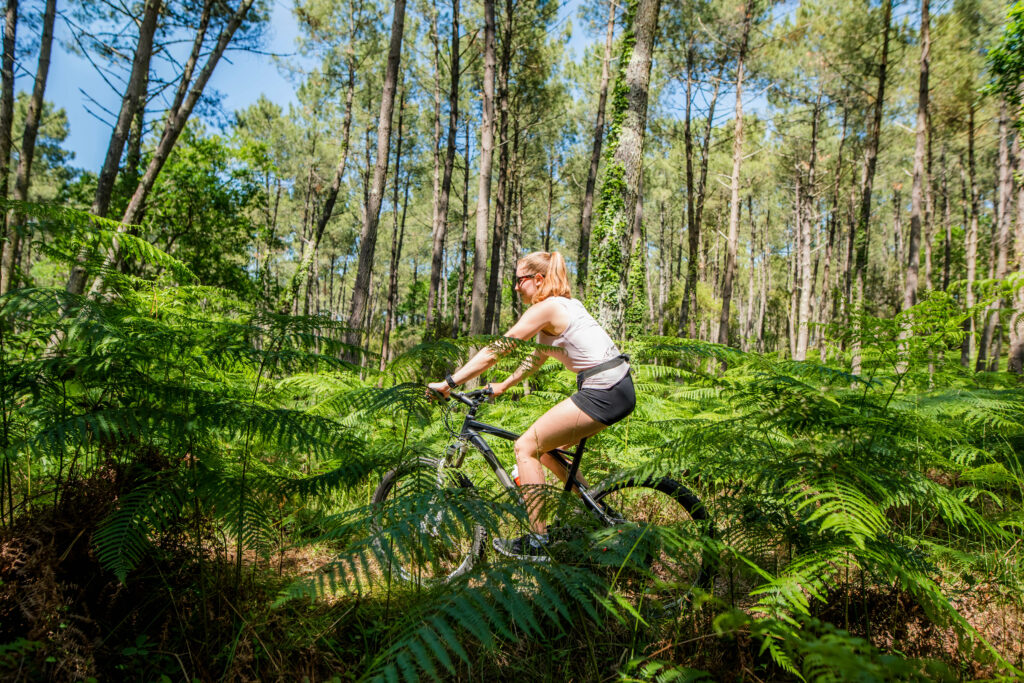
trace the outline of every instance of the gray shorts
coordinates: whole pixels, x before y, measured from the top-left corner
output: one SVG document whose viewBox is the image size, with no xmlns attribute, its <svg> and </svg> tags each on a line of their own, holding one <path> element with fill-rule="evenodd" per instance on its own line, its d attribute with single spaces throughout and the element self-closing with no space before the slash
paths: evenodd
<svg viewBox="0 0 1024 683">
<path fill-rule="evenodd" d="M 570 397 L 574 404 L 590 417 L 599 422 L 606 425 L 611 425 L 627 416 L 634 410 L 636 402 L 635 391 L 631 374 L 628 374 L 617 383 L 608 389 L 578 388 L 577 392 Z"/>
</svg>

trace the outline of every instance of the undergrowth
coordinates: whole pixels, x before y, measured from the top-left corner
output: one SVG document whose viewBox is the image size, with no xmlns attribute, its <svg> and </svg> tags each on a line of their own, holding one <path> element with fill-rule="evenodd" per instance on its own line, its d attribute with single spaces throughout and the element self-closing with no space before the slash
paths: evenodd
<svg viewBox="0 0 1024 683">
<path fill-rule="evenodd" d="M 92 300 L 51 289 L 18 289 L 0 301 L 0 676 L 30 680 L 136 679 L 151 680 L 506 678 L 597 680 L 926 680 L 1018 675 L 1021 667 L 1024 393 L 1011 375 L 964 373 L 957 362 L 962 314 L 954 300 L 937 293 L 895 321 L 865 320 L 864 373 L 858 377 L 826 364 L 787 361 L 674 337 L 643 337 L 630 343 L 639 400 L 634 415 L 591 440 L 582 473 L 593 483 L 670 476 L 686 483 L 708 507 L 717 534 L 652 531 L 663 553 L 708 552 L 718 558 L 713 589 L 664 614 L 647 610 L 643 582 L 622 579 L 630 554 L 595 556 L 591 542 L 548 564 L 510 563 L 490 556 L 451 585 L 412 586 L 383 571 L 379 537 L 386 532 L 392 552 L 411 556 L 426 544 L 423 520 L 441 511 L 494 532 L 523 521 L 523 510 L 487 479 L 489 472 L 470 456 L 463 471 L 479 488 L 406 502 L 408 514 L 381 531 L 368 498 L 384 472 L 398 465 L 442 454 L 452 438 L 422 388 L 491 338 L 445 340 L 412 347 L 378 373 L 372 351 L 345 346 L 343 326 L 325 317 L 275 315 L 226 291 L 189 284 L 185 266 L 141 248 L 132 256 L 149 259 L 176 281 L 106 273 L 107 291 Z M 574 376 L 550 364 L 480 415 L 487 421 L 518 432 L 573 389 Z M 98 250 L 111 226 L 41 213 L 91 235 Z M 512 369 L 533 346 L 512 343 L 496 374 Z M 511 448 L 496 442 L 497 455 L 511 467 Z M 592 542 L 603 531 L 584 529 Z"/>
</svg>

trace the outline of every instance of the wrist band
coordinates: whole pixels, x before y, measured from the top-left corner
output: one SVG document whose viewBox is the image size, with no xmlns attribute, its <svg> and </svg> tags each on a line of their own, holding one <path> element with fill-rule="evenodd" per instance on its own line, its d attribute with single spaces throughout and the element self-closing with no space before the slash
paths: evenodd
<svg viewBox="0 0 1024 683">
<path fill-rule="evenodd" d="M 444 378 L 449 387 L 453 389 L 457 387 L 458 385 L 454 380 L 450 374 L 448 374 Z"/>
</svg>

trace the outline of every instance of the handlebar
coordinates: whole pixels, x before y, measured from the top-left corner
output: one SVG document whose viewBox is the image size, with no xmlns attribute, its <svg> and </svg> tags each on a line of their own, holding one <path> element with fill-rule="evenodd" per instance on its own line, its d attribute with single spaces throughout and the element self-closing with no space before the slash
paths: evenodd
<svg viewBox="0 0 1024 683">
<path fill-rule="evenodd" d="M 484 388 L 460 394 L 461 393 L 451 392 L 450 396 L 460 402 L 470 407 L 478 405 L 484 401 L 475 399 L 485 399 L 493 395 L 493 391 L 488 386 Z"/>
<path fill-rule="evenodd" d="M 480 389 L 464 393 L 450 392 L 449 397 L 444 399 L 452 398 L 472 408 L 482 403 L 484 399 L 493 395 L 493 391 L 488 386 Z M 441 395 L 437 392 L 432 392 L 439 396 Z"/>
</svg>

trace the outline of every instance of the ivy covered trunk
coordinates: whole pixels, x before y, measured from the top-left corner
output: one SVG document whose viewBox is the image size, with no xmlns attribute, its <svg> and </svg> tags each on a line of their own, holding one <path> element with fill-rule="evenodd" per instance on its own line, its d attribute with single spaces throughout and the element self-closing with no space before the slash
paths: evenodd
<svg viewBox="0 0 1024 683">
<path fill-rule="evenodd" d="M 629 277 L 633 255 L 632 245 L 634 232 L 643 229 L 636 224 L 642 172 L 642 158 L 653 47 L 661 0 L 633 0 L 628 9 L 619 62 L 620 67 L 612 94 L 612 112 L 604 154 L 606 163 L 602 182 L 596 222 L 593 229 L 588 304 L 603 327 L 616 337 L 635 333 L 643 320 L 644 291 L 627 291 L 629 287 L 643 288 L 643 275 L 631 283 Z"/>
</svg>

